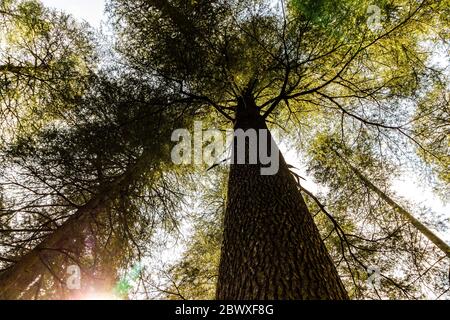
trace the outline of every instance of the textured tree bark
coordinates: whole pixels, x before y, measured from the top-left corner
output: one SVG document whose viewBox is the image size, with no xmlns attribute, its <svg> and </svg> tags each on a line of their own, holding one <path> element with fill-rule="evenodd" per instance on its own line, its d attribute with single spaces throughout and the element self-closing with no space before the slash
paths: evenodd
<svg viewBox="0 0 450 320">
<path fill-rule="evenodd" d="M 261 164 L 232 164 L 229 175 L 227 207 L 224 220 L 224 236 L 219 271 L 217 298 L 221 300 L 249 299 L 266 300 L 341 299 L 349 298 L 311 216 L 293 178 L 283 158 L 280 153 L 280 169 L 275 175 L 260 175 Z M 265 122 L 251 97 L 245 97 L 239 103 L 236 115 L 235 129 L 267 129 Z"/>
<path fill-rule="evenodd" d="M 26 254 L 10 268 L 0 274 L 0 300 L 9 300 L 18 299 L 23 292 L 28 288 L 47 267 L 44 262 L 49 266 L 59 256 L 63 254 L 61 250 L 68 250 L 75 237 L 74 235 L 78 233 L 82 230 L 102 212 L 105 212 L 110 204 L 120 193 L 126 186 L 130 184 L 148 168 L 150 163 L 151 153 L 147 151 L 142 155 L 140 159 L 123 174 L 110 184 L 104 187 L 102 191 L 81 207 L 55 231 L 48 236 L 39 244 L 33 249 Z"/>
</svg>

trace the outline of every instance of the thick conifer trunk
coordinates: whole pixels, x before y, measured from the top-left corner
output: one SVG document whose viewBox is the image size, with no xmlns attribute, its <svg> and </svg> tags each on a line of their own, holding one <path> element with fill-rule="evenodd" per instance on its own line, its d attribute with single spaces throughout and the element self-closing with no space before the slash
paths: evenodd
<svg viewBox="0 0 450 320">
<path fill-rule="evenodd" d="M 295 181 L 280 153 L 280 168 L 276 175 L 261 175 L 259 164 L 232 164 L 229 175 L 227 207 L 224 220 L 224 236 L 219 271 L 217 298 L 223 300 L 246 299 L 348 299 L 347 294 L 313 220 L 299 191 Z M 236 118 L 235 129 L 267 129 L 264 119 L 260 115 L 252 97 L 246 97 L 239 102 Z"/>
</svg>

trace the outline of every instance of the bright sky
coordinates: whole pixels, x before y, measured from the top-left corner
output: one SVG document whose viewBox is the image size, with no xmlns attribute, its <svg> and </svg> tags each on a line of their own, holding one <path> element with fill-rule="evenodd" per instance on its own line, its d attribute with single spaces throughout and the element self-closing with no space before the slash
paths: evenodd
<svg viewBox="0 0 450 320">
<path fill-rule="evenodd" d="M 71 14 L 78 19 L 83 20 L 89 23 L 94 27 L 98 28 L 100 26 L 104 11 L 106 0 L 40 0 L 45 6 L 58 9 L 66 12 Z"/>
<path fill-rule="evenodd" d="M 419 184 L 409 177 L 405 177 L 393 183 L 397 195 L 418 204 L 424 205 L 431 209 L 437 213 L 444 214 L 444 216 L 449 217 L 450 208 L 450 204 L 445 204 L 433 194 L 431 188 Z M 44 5 L 64 11 L 71 14 L 77 18 L 86 21 L 96 28 L 100 27 L 101 22 L 104 14 L 104 10 L 107 0 L 41 0 Z M 300 175 L 305 176 L 304 170 L 300 161 L 294 152 L 286 150 L 282 150 L 288 163 L 300 168 Z M 312 182 L 308 180 L 306 187 L 310 188 L 313 192 L 317 190 L 317 186 Z M 450 243 L 450 233 L 443 234 L 439 234 Z"/>
<path fill-rule="evenodd" d="M 401 199 L 405 199 L 409 202 L 413 203 L 421 207 L 425 207 L 432 210 L 434 213 L 445 216 L 447 221 L 443 221 L 448 227 L 450 224 L 450 204 L 444 202 L 438 197 L 434 193 L 431 187 L 420 183 L 412 174 L 406 174 L 393 181 L 392 186 L 393 190 L 395 193 L 394 199 L 401 203 Z M 295 171 L 307 180 L 301 184 L 307 189 L 314 193 L 322 189 L 306 174 L 306 169 L 304 165 L 297 155 L 295 150 L 286 149 L 284 145 L 280 145 L 280 148 L 285 157 L 287 163 L 290 164 L 299 169 Z M 438 236 L 450 244 L 450 232 L 439 232 L 431 228 Z M 428 221 L 420 221 L 425 224 Z"/>
</svg>

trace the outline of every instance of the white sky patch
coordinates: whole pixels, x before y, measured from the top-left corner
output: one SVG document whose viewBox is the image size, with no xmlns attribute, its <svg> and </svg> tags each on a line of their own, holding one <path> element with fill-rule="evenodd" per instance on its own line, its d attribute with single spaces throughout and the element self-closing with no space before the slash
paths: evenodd
<svg viewBox="0 0 450 320">
<path fill-rule="evenodd" d="M 292 147 L 288 147 L 284 142 L 278 143 L 280 150 L 284 157 L 287 164 L 295 167 L 290 169 L 304 179 L 301 180 L 301 185 L 306 189 L 312 193 L 317 194 L 322 192 L 326 193 L 326 189 L 314 182 L 312 177 L 307 174 L 307 169 L 299 154 Z"/>
<path fill-rule="evenodd" d="M 6 34 L 2 32 L 0 35 L 0 50 L 5 50 L 7 48 L 6 35 Z"/>
<path fill-rule="evenodd" d="M 415 204 L 431 209 L 435 213 L 444 215 L 446 218 L 445 225 L 450 226 L 450 204 L 444 202 L 438 197 L 437 197 L 429 186 L 424 186 L 418 183 L 415 177 L 408 175 L 404 175 L 393 181 L 392 185 L 393 189 L 397 195 Z M 440 232 L 433 229 L 433 231 L 445 241 L 450 244 L 450 232 Z M 427 221 L 420 221 L 426 224 Z M 419 220 L 421 219 L 416 216 Z"/>
<path fill-rule="evenodd" d="M 47 7 L 57 9 L 63 11 L 72 15 L 76 18 L 88 22 L 92 26 L 96 28 L 100 27 L 104 14 L 105 4 L 106 6 L 106 0 L 42 0 L 40 1 Z"/>
</svg>

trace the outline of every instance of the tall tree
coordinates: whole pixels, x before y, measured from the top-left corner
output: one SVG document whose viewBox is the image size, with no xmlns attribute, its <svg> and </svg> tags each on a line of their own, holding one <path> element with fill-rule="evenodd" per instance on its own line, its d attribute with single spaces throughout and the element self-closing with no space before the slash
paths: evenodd
<svg viewBox="0 0 450 320">
<path fill-rule="evenodd" d="M 169 166 L 167 148 L 165 137 L 184 119 L 171 116 L 169 106 L 178 104 L 176 96 L 162 95 L 163 91 L 136 85 L 131 79 L 115 84 L 100 78 L 92 82 L 90 91 L 84 95 L 78 105 L 65 112 L 64 121 L 60 119 L 39 132 L 20 137 L 17 142 L 5 151 L 3 158 L 10 167 L 3 176 L 3 185 L 9 189 L 8 205 L 2 210 L 9 223 L 0 231 L 12 250 L 4 253 L 12 263 L 8 264 L 1 276 L 1 297 L 10 299 L 21 296 L 41 275 L 50 273 L 50 282 L 57 280 L 65 287 L 66 267 L 74 263 L 84 269 L 100 260 L 99 268 L 107 268 L 108 255 L 115 257 L 115 272 L 130 260 L 139 260 L 142 246 L 154 230 L 151 225 L 164 224 L 173 225 L 176 203 L 182 198 L 173 182 L 175 174 L 165 174 L 161 168 Z M 18 193 L 22 203 L 16 204 Z M 19 216 L 23 221 L 16 222 Z"/>
<path fill-rule="evenodd" d="M 398 196 L 392 191 L 392 184 L 397 177 L 396 171 L 400 172 L 386 151 L 380 155 L 378 146 L 379 142 L 378 137 L 364 130 L 356 135 L 342 140 L 339 132 L 318 134 L 308 149 L 309 159 L 309 169 L 316 181 L 327 188 L 326 194 L 315 196 L 306 191 L 318 206 L 319 214 L 322 210 L 325 224 L 321 223 L 328 245 L 335 243 L 336 248 L 333 252 L 334 260 L 342 262 L 341 271 L 351 277 L 350 282 L 354 288 L 353 297 L 372 296 L 361 280 L 361 272 L 376 265 L 383 285 L 373 290 L 373 297 L 423 298 L 423 288 L 427 287 L 437 298 L 446 292 L 448 263 L 445 242 L 438 238 L 430 228 L 444 232 L 446 226 L 440 223 L 444 220 L 435 213 L 416 204 L 401 199 L 394 201 Z"/>
<path fill-rule="evenodd" d="M 136 1 L 132 3 L 114 0 L 109 8 L 117 18 L 117 28 L 121 37 L 118 48 L 133 68 L 168 82 L 175 90 L 204 104 L 204 108 L 212 108 L 226 120 L 232 121 L 234 129 L 267 129 L 268 119 L 280 124 L 286 119 L 296 121 L 295 116 L 307 107 L 342 118 L 348 117 L 364 125 L 409 138 L 411 133 L 393 121 L 406 118 L 405 109 L 391 107 L 401 104 L 403 98 L 413 96 L 427 80 L 433 81 L 439 72 L 425 67 L 426 50 L 420 47 L 420 42 L 435 35 L 434 30 L 426 26 L 430 19 L 438 25 L 445 23 L 436 12 L 443 13 L 445 6 L 439 1 L 403 2 L 397 6 L 387 2 L 379 2 L 386 17 L 377 32 L 366 23 L 368 2 L 345 1 L 337 7 L 333 1 L 307 2 L 279 2 L 278 10 L 268 1 Z M 310 299 L 347 298 L 346 293 L 286 163 L 281 159 L 279 172 L 272 176 L 261 176 L 259 170 L 262 163 L 258 158 L 258 164 L 231 165 L 229 178 L 227 208 L 224 221 L 224 238 L 217 293 L 218 298 L 234 299 L 269 298 Z"/>
<path fill-rule="evenodd" d="M 276 175 L 260 175 L 263 163 L 259 157 L 257 164 L 238 164 L 236 160 L 231 166 L 228 183 L 227 207 L 224 219 L 224 236 L 218 281 L 217 298 L 225 300 L 232 299 L 346 299 L 347 295 L 302 196 L 296 186 L 295 180 L 282 156 L 280 154 L 280 167 Z M 252 97 L 248 97 L 246 101 L 242 100 L 236 115 L 235 130 L 241 129 L 268 130 L 264 120 L 260 114 Z M 238 152 L 237 139 L 233 146 L 234 155 Z M 253 152 L 247 142 L 246 154 Z"/>
<path fill-rule="evenodd" d="M 380 189 L 376 186 L 359 170 L 354 166 L 347 160 L 340 155 L 339 151 L 334 150 L 337 154 L 340 159 L 346 163 L 355 174 L 369 189 L 377 194 L 381 198 L 390 205 L 393 209 L 401 214 L 416 228 L 429 240 L 441 250 L 444 254 L 450 258 L 450 246 L 448 245 L 433 232 L 422 223 L 418 220 L 410 213 L 397 203 L 393 199 Z"/>
<path fill-rule="evenodd" d="M 1 250 L 0 297 L 5 299 L 55 297 L 70 297 L 66 282 L 68 265 L 76 265 L 81 268 L 83 279 L 83 290 L 106 285 L 111 292 L 119 271 L 132 261 L 139 260 L 143 249 L 157 224 L 165 224 L 173 227 L 176 205 L 181 198 L 174 184 L 174 175 L 163 173 L 163 163 L 168 161 L 166 136 L 186 119 L 177 112 L 174 119 L 169 107 L 188 113 L 185 99 L 180 99 L 163 88 L 137 82 L 132 75 L 110 69 L 101 74 L 95 59 L 95 48 L 86 26 L 79 25 L 68 15 L 47 9 L 36 1 L 5 1 L 0 4 L 1 26 L 4 36 L 1 40 L 1 97 L 3 138 L 1 184 L 6 189 L 5 205 L 1 207 Z M 121 80 L 114 79 L 119 73 Z"/>
<path fill-rule="evenodd" d="M 192 248 L 196 250 L 206 236 L 223 240 L 219 267 L 212 253 L 210 268 L 219 270 L 216 297 L 224 299 L 337 299 L 373 297 L 423 297 L 425 291 L 445 291 L 442 254 L 394 209 L 389 188 L 397 169 L 418 165 L 445 183 L 447 158 L 445 108 L 448 75 L 443 69 L 430 64 L 431 45 L 448 45 L 448 1 L 320 1 L 218 0 L 210 1 L 158 0 L 110 0 L 109 11 L 116 30 L 116 51 L 100 66 L 94 61 L 98 53 L 86 28 L 73 23 L 68 16 L 46 9 L 36 1 L 6 0 L 0 5 L 1 27 L 7 36 L 0 42 L 0 79 L 3 140 L 0 146 L 3 165 L 0 179 L 3 195 L 0 218 L 1 294 L 7 298 L 66 297 L 64 278 L 67 267 L 75 262 L 90 279 L 82 284 L 111 289 L 119 272 L 151 251 L 151 235 L 156 225 L 176 226 L 183 185 L 178 179 L 196 168 L 185 170 L 170 163 L 169 137 L 173 129 L 190 125 L 197 118 L 211 127 L 230 128 L 235 132 L 227 187 L 226 208 L 215 218 L 223 221 L 223 237 L 213 232 L 200 232 Z M 307 155 L 304 160 L 317 181 L 329 190 L 317 196 L 302 186 L 302 180 L 285 161 L 269 132 L 280 126 L 294 140 L 294 145 Z M 173 270 L 175 277 L 169 291 L 183 296 L 179 272 L 203 273 L 187 258 L 187 265 Z M 365 282 L 369 266 L 380 266 L 383 288 L 371 290 Z M 334 138 L 348 163 L 365 171 L 353 170 L 331 152 L 329 136 Z M 273 175 L 262 175 L 268 149 L 271 160 L 279 159 L 279 166 Z M 260 130 L 266 134 L 240 144 L 243 132 L 249 135 Z M 188 296 L 198 295 L 187 287 Z M 206 282 L 208 293 L 213 288 Z"/>
</svg>

